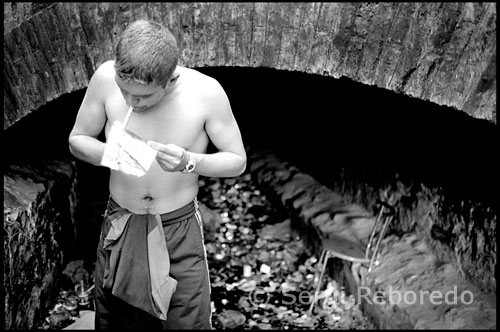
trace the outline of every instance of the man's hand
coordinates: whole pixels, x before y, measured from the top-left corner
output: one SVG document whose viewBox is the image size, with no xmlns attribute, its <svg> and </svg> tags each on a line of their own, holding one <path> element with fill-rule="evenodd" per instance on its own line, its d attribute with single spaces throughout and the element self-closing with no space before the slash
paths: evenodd
<svg viewBox="0 0 500 332">
<path fill-rule="evenodd" d="M 158 151 L 156 156 L 156 160 L 162 169 L 168 172 L 174 172 L 183 170 L 189 160 L 189 156 L 185 149 L 174 144 L 163 144 L 156 142 L 152 141 L 148 141 L 147 144 Z"/>
</svg>

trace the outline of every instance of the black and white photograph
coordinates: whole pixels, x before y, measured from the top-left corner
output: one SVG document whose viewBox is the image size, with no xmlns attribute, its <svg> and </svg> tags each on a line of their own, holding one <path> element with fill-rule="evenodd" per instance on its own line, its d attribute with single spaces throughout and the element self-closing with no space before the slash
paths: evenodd
<svg viewBox="0 0 500 332">
<path fill-rule="evenodd" d="M 406 330 L 410 329 L 496 330 L 497 223 L 499 179 L 496 74 L 496 2 L 4 2 L 4 123 L 3 330 Z"/>
</svg>

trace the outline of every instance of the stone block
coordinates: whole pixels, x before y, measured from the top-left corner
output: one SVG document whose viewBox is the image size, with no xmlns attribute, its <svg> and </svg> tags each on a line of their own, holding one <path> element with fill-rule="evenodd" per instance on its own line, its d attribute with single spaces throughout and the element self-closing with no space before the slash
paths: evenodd
<svg viewBox="0 0 500 332">
<path fill-rule="evenodd" d="M 292 198 L 298 194 L 303 192 L 305 189 L 293 182 L 288 182 L 283 185 L 283 192 L 281 196 L 281 200 L 284 204 Z"/>
<path fill-rule="evenodd" d="M 297 52 L 295 58 L 295 65 L 297 70 L 305 71 L 309 69 L 312 44 L 316 33 L 316 27 L 318 18 L 322 4 L 320 3 L 307 3 L 301 6 L 301 24 L 298 33 Z"/>
<path fill-rule="evenodd" d="M 310 191 L 307 190 L 303 192 L 303 194 L 291 200 L 292 205 L 295 210 L 300 212 L 302 210 L 302 206 L 312 201 L 312 196 L 310 192 Z"/>
<path fill-rule="evenodd" d="M 277 68 L 279 62 L 281 43 L 281 34 L 283 26 L 283 7 L 278 5 L 272 4 L 269 9 L 267 14 L 266 31 L 266 36 L 265 45 L 263 49 L 263 57 L 262 66 L 272 68 Z"/>
<path fill-rule="evenodd" d="M 313 200 L 303 205 L 301 210 L 300 215 L 303 219 L 308 221 L 312 219 L 316 216 L 324 212 L 328 213 L 330 209 L 332 202 L 328 200 L 319 201 L 315 201 Z"/>
<path fill-rule="evenodd" d="M 326 212 L 324 212 L 311 219 L 311 224 L 316 227 L 319 228 L 327 223 L 331 220 L 331 216 L 330 213 Z"/>
<path fill-rule="evenodd" d="M 248 154 L 248 159 L 249 169 L 252 173 L 257 171 L 261 168 L 265 166 L 266 164 L 265 160 L 262 159 L 258 159 L 256 155 L 250 154 L 249 156 Z"/>
<path fill-rule="evenodd" d="M 285 26 L 284 26 L 281 33 L 280 52 L 280 56 L 278 60 L 278 68 L 294 68 L 294 61 L 297 48 L 297 29 Z"/>
</svg>

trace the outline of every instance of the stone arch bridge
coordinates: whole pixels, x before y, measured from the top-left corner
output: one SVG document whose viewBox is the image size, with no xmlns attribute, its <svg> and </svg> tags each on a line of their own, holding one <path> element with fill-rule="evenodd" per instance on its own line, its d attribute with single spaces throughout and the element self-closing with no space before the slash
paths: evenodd
<svg viewBox="0 0 500 332">
<path fill-rule="evenodd" d="M 25 3 L 5 2 L 4 8 L 4 130 L 42 105 L 60 96 L 86 87 L 93 72 L 101 63 L 113 57 L 113 49 L 118 36 L 127 24 L 136 19 L 147 18 L 161 22 L 170 27 L 177 37 L 181 50 L 180 65 L 193 67 L 218 66 L 265 67 L 336 77 L 344 76 L 359 82 L 384 88 L 466 112 L 474 117 L 496 122 L 496 7 L 494 3 L 116 3 Z"/>
<path fill-rule="evenodd" d="M 112 57 L 118 36 L 129 23 L 140 18 L 148 18 L 166 24 L 177 37 L 181 51 L 180 64 L 190 67 L 265 67 L 337 78 L 343 77 L 449 107 L 487 122 L 489 128 L 496 125 L 496 7 L 494 3 L 180 3 L 75 3 L 4 2 L 4 130 L 47 103 L 59 97 L 85 88 L 98 65 Z M 48 305 L 55 276 L 62 263 L 59 244 L 53 241 L 56 232 L 71 231 L 76 223 L 72 213 L 76 204 L 76 170 L 72 163 L 53 160 L 38 169 L 34 165 L 13 165 L 4 177 L 4 221 L 6 225 L 4 275 L 6 294 L 5 328 L 29 329 L 36 327 Z M 489 291 L 496 292 L 496 213 L 486 205 L 459 201 L 459 211 L 441 206 L 442 198 L 416 186 L 408 188 L 395 178 L 402 189 L 419 198 L 418 205 L 409 199 L 401 219 L 409 225 L 416 221 L 428 240 L 431 235 L 456 230 L 456 235 L 447 242 L 434 241 L 433 250 L 457 266 L 466 279 Z M 474 160 L 481 168 L 485 175 L 495 165 L 489 159 Z M 383 188 L 362 184 L 368 198 L 375 197 Z M 386 324 L 394 327 L 394 311 L 388 311 Z M 488 320 L 478 321 L 470 320 L 467 324 L 491 324 Z M 464 320 L 453 308 L 448 314 Z M 488 178 L 488 186 L 481 182 L 481 188 L 494 187 Z M 485 147 L 493 143 L 484 139 Z"/>
</svg>

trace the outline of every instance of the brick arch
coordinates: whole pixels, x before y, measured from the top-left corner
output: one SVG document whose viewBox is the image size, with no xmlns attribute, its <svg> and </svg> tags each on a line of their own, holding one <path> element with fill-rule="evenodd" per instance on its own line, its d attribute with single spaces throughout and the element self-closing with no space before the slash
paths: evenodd
<svg viewBox="0 0 500 332">
<path fill-rule="evenodd" d="M 170 27 L 177 38 L 182 51 L 180 64 L 191 67 L 220 66 L 267 67 L 335 77 L 345 76 L 362 83 L 374 85 L 461 110 L 475 117 L 496 122 L 496 6 L 492 3 L 53 3 L 27 9 L 18 3 L 4 3 L 4 78 L 4 129 L 47 102 L 60 96 L 86 87 L 92 74 L 99 64 L 113 57 L 113 49 L 117 37 L 128 23 L 138 18 L 147 18 L 161 22 Z"/>
</svg>

